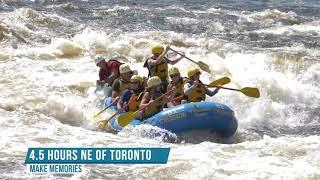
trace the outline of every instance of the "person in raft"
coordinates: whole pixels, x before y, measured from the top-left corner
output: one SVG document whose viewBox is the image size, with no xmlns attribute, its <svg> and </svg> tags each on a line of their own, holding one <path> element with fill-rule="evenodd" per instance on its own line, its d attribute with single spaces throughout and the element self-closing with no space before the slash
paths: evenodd
<svg viewBox="0 0 320 180">
<path fill-rule="evenodd" d="M 182 103 L 186 103 L 187 101 L 183 99 L 184 95 L 184 87 L 185 79 L 182 77 L 181 76 L 179 71 L 178 68 L 174 67 L 170 67 L 172 68 L 169 68 L 168 73 L 169 75 L 171 80 L 168 86 L 167 91 L 169 91 L 175 88 L 175 90 L 170 97 L 171 98 L 173 98 L 174 99 L 167 104 L 168 107 L 172 107 L 178 105 Z"/>
<path fill-rule="evenodd" d="M 125 110 L 127 112 L 134 112 L 138 110 L 139 108 L 139 106 L 143 96 L 145 88 L 144 87 L 144 80 L 141 76 L 137 75 L 133 75 L 130 82 L 131 84 L 131 88 L 124 91 L 124 92 L 119 101 L 117 105 L 118 109 L 120 109 L 122 108 L 129 103 Z M 137 119 L 141 119 L 141 114 L 138 114 L 136 118 Z"/>
<path fill-rule="evenodd" d="M 115 79 L 116 79 L 120 76 L 119 69 L 119 68 L 122 63 L 114 59 L 111 59 L 106 62 L 104 58 L 102 56 L 98 55 L 97 55 L 94 60 L 97 67 L 98 66 L 100 68 L 99 73 L 99 80 L 95 81 L 97 82 L 97 85 L 102 86 L 104 90 L 104 94 L 106 97 L 110 97 L 112 93 L 112 89 L 111 87 Z"/>
<path fill-rule="evenodd" d="M 143 66 L 148 68 L 147 69 L 149 70 L 149 74 L 148 77 L 158 76 L 160 79 L 162 83 L 161 86 L 162 89 L 161 90 L 164 94 L 167 89 L 168 81 L 168 64 L 174 65 L 175 64 L 185 57 L 183 56 L 182 56 L 174 60 L 169 60 L 166 56 L 167 53 L 170 49 L 169 45 L 168 47 L 167 45 L 165 49 L 162 45 L 157 45 L 152 48 L 152 53 L 153 55 L 149 58 L 146 61 Z"/>
<path fill-rule="evenodd" d="M 149 78 L 147 82 L 147 87 L 145 92 L 142 98 L 139 108 L 144 108 L 144 111 L 140 113 L 142 113 L 142 119 L 140 120 L 143 120 L 152 116 L 163 110 L 163 108 L 166 103 L 168 97 L 165 97 L 160 99 L 156 101 L 155 100 L 162 95 L 161 88 L 161 80 L 158 76 L 154 76 L 150 78 Z M 147 105 L 148 107 L 145 108 Z"/>
<path fill-rule="evenodd" d="M 200 74 L 201 74 L 199 69 L 195 67 L 193 67 L 189 69 L 187 73 L 189 79 L 188 80 L 184 86 L 184 98 L 189 102 L 196 102 L 205 101 L 206 95 L 213 96 L 218 92 L 220 88 L 217 88 L 213 91 L 209 90 L 200 80 Z"/>
<path fill-rule="evenodd" d="M 117 99 L 122 95 L 125 90 L 129 89 L 131 85 L 130 80 L 133 74 L 133 72 L 130 68 L 128 64 L 122 64 L 119 68 L 120 73 L 120 77 L 115 80 L 114 81 L 112 85 L 112 102 L 116 101 L 116 99 Z"/>
</svg>

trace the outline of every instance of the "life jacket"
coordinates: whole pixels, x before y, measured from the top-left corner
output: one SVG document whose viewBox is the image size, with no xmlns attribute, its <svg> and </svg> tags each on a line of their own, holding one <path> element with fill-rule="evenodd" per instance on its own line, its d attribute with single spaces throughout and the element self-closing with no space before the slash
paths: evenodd
<svg viewBox="0 0 320 180">
<path fill-rule="evenodd" d="M 119 96 L 121 96 L 124 91 L 130 88 L 131 83 L 129 82 L 131 81 L 125 81 L 121 79 L 119 79 L 120 86 L 119 87 Z"/>
<path fill-rule="evenodd" d="M 106 66 L 107 70 L 103 69 L 100 69 L 99 74 L 100 80 L 103 80 L 109 77 L 110 76 L 112 71 L 116 70 L 117 72 L 117 77 L 116 77 L 117 79 L 120 75 L 119 69 L 120 65 L 125 64 L 115 59 L 111 59 L 106 62 Z M 110 82 L 109 85 L 112 85 L 113 82 Z"/>
<path fill-rule="evenodd" d="M 157 76 L 163 81 L 166 81 L 168 76 L 168 59 L 165 57 L 163 57 L 163 60 L 158 64 L 153 66 L 149 66 L 148 64 L 148 60 L 151 59 L 155 60 L 155 58 L 153 57 L 151 57 L 147 59 L 144 64 L 143 67 L 147 67 L 149 72 L 148 77 Z"/>
<path fill-rule="evenodd" d="M 185 97 L 187 97 L 187 101 L 190 102 L 199 102 L 205 100 L 206 94 L 205 87 L 202 83 L 200 84 L 196 87 L 192 89 L 188 96 Z"/>
<path fill-rule="evenodd" d="M 144 92 L 136 92 L 138 93 L 133 93 L 130 98 L 129 101 L 130 103 L 128 107 L 127 111 L 131 112 L 135 112 L 135 111 L 139 110 L 140 103 L 144 94 Z"/>
<path fill-rule="evenodd" d="M 182 76 L 176 84 L 172 81 L 170 82 L 170 86 L 171 88 L 175 87 L 176 88 L 176 92 L 174 97 L 176 97 L 183 96 L 184 92 L 184 78 L 183 80 Z"/>
<path fill-rule="evenodd" d="M 143 115 L 143 119 L 149 118 L 150 117 L 156 114 L 162 110 L 163 106 L 163 99 L 159 99 L 161 100 L 158 100 L 150 104 L 144 111 Z M 157 93 L 158 96 L 154 95 L 151 95 L 151 99 L 154 100 L 161 96 L 161 93 Z"/>
</svg>

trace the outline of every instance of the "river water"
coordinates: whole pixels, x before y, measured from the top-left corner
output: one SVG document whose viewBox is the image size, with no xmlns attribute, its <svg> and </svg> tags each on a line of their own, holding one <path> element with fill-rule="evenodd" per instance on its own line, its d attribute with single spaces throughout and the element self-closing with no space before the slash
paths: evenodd
<svg viewBox="0 0 320 180">
<path fill-rule="evenodd" d="M 130 179 L 161 179 L 320 179 L 320 3 L 316 0 L 288 0 L 270 1 L 257 0 L 169 1 L 165 0 L 155 1 L 141 0 L 137 1 L 67 0 L 1 0 L 0 5 L 0 138 L 0 179 L 31 178 L 64 178 L 87 179 L 97 178 Z M 101 94 L 95 92 L 95 82 L 98 77 L 98 69 L 91 58 L 100 53 L 107 58 L 114 57 L 128 63 L 142 75 L 147 75 L 147 70 L 141 66 L 145 58 L 150 55 L 150 48 L 157 44 L 166 44 L 177 50 L 185 52 L 188 57 L 208 63 L 213 70 L 212 74 L 202 73 L 202 81 L 208 82 L 223 76 L 229 76 L 233 82 L 227 86 L 233 88 L 258 87 L 262 96 L 258 99 L 248 97 L 239 92 L 220 90 L 218 94 L 208 100 L 226 104 L 233 109 L 239 123 L 238 131 L 232 138 L 224 139 L 217 137 L 212 132 L 191 132 L 183 134 L 174 134 L 147 125 L 134 128 L 127 128 L 119 133 L 98 131 L 92 117 L 99 109 Z M 24 160 L 28 147 L 168 147 L 172 148 L 167 165 L 86 165 L 84 172 L 72 175 L 38 175 L 28 174 Z M 176 65 L 185 76 L 187 68 L 193 66 L 189 61 L 183 60 Z"/>
</svg>

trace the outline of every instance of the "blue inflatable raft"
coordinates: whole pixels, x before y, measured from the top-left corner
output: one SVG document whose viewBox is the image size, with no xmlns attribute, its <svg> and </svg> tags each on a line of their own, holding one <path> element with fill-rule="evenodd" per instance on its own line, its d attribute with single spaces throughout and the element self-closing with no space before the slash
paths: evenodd
<svg viewBox="0 0 320 180">
<path fill-rule="evenodd" d="M 214 102 L 198 102 L 194 103 L 190 103 L 184 104 L 163 110 L 163 111 L 141 122 L 140 120 L 133 120 L 130 125 L 150 124 L 156 126 L 160 128 L 165 129 L 174 133 L 178 133 L 193 130 L 202 130 L 207 129 L 212 130 L 221 136 L 227 137 L 231 136 L 236 132 L 238 125 L 237 120 L 234 115 L 234 112 L 226 105 Z M 121 131 L 123 127 L 120 126 L 117 121 L 116 117 L 109 121 L 109 126 L 117 131 Z M 111 100 L 109 97 L 104 104 L 106 105 L 110 104 Z M 117 108 L 112 107 L 113 111 Z"/>
</svg>

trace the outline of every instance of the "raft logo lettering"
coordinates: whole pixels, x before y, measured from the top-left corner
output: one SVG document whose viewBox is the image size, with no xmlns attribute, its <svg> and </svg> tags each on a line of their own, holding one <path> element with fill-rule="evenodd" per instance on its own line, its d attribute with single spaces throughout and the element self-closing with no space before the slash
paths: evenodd
<svg viewBox="0 0 320 180">
<path fill-rule="evenodd" d="M 172 121 L 180 119 L 185 118 L 187 114 L 185 113 L 181 113 L 173 115 L 172 115 L 168 117 L 161 118 L 161 121 Z"/>
<path fill-rule="evenodd" d="M 202 107 L 204 108 L 199 109 L 201 108 L 197 109 L 192 109 L 187 112 L 191 113 L 195 113 L 193 114 L 208 112 L 214 110 L 210 107 Z"/>
<path fill-rule="evenodd" d="M 170 148 L 29 148 L 26 157 L 25 164 L 27 164 L 29 173 L 41 173 L 78 173 L 82 172 L 85 164 L 166 164 L 169 156 Z"/>
</svg>

